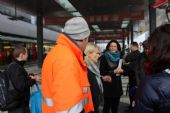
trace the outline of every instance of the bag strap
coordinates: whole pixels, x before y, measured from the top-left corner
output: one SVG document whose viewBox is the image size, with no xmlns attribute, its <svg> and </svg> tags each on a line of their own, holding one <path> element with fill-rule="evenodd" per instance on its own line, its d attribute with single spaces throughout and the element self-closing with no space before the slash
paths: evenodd
<svg viewBox="0 0 170 113">
<path fill-rule="evenodd" d="M 35 83 L 37 90 L 37 91 L 41 92 L 40 88 L 38 84 L 39 83 Z"/>
</svg>

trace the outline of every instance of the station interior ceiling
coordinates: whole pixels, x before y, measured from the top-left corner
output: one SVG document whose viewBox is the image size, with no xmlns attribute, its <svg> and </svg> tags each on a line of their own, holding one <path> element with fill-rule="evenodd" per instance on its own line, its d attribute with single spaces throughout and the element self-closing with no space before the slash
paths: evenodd
<svg viewBox="0 0 170 113">
<path fill-rule="evenodd" d="M 0 3 L 0 13 L 7 15 L 12 17 L 9 19 L 17 20 L 21 20 L 30 22 L 31 18 L 34 17 L 41 15 L 44 19 L 44 27 L 48 28 L 55 31 L 61 32 L 65 22 L 68 18 L 70 18 L 74 16 L 84 16 L 87 21 L 89 25 L 92 32 L 91 39 L 95 38 L 95 40 L 109 40 L 114 38 L 115 39 L 122 39 L 128 35 L 129 35 L 129 31 L 130 29 L 129 27 L 132 21 L 144 20 L 144 12 L 147 7 L 148 9 L 148 0 L 1 0 Z"/>
</svg>

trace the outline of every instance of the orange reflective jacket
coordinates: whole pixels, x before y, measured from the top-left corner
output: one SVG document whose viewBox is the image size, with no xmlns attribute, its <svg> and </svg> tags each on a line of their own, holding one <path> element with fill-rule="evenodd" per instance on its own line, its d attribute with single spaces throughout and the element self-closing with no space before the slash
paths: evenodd
<svg viewBox="0 0 170 113">
<path fill-rule="evenodd" d="M 43 98 L 42 103 L 43 113 L 55 113 L 69 110 L 77 104 L 81 102 L 83 103 L 83 106 L 86 113 L 94 110 L 93 105 L 91 94 L 90 87 L 87 76 L 87 69 L 86 65 L 83 60 L 83 54 L 79 47 L 67 37 L 63 34 L 60 34 L 56 42 L 57 43 L 55 47 L 49 52 L 44 61 L 42 69 L 42 92 Z"/>
</svg>

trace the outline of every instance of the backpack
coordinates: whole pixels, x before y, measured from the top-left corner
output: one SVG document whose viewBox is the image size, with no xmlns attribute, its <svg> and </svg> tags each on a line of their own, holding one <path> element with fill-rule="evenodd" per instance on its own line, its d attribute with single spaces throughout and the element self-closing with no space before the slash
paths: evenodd
<svg viewBox="0 0 170 113">
<path fill-rule="evenodd" d="M 6 102 L 7 88 L 7 77 L 4 75 L 6 75 L 5 72 L 4 70 L 4 72 L 0 72 L 0 110 L 1 110 L 6 106 Z"/>
<path fill-rule="evenodd" d="M 6 71 L 0 72 L 0 111 L 6 111 L 14 108 L 18 106 L 19 104 L 19 102 L 17 98 L 18 98 L 18 94 L 14 87 L 13 86 L 12 82 L 9 77 L 8 74 L 8 69 L 4 70 Z"/>
</svg>

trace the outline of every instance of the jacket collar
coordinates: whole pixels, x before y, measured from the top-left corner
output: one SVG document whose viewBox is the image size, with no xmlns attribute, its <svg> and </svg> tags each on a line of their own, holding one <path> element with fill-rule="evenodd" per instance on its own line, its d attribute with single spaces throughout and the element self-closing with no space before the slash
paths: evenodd
<svg viewBox="0 0 170 113">
<path fill-rule="evenodd" d="M 20 66 L 24 66 L 25 62 L 26 61 L 18 61 L 17 59 L 13 59 L 13 63 L 14 62 L 20 65 Z"/>
<path fill-rule="evenodd" d="M 77 43 L 68 36 L 62 33 L 60 33 L 57 40 L 56 39 L 56 44 L 60 44 L 65 46 L 71 49 L 71 50 L 75 55 L 79 61 L 82 66 L 86 67 L 86 63 L 85 65 L 83 58 L 83 53 L 79 47 Z"/>
</svg>

